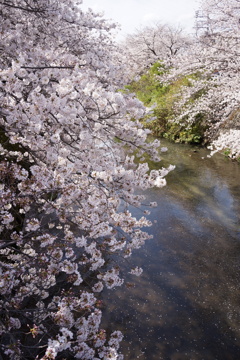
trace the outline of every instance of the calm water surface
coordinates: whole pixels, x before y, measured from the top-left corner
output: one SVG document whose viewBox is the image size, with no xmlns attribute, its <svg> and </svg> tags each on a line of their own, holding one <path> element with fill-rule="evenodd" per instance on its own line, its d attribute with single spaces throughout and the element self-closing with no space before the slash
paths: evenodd
<svg viewBox="0 0 240 360">
<path fill-rule="evenodd" d="M 167 176 L 168 187 L 160 189 L 151 189 L 146 193 L 148 201 L 158 201 L 159 206 L 152 211 L 150 218 L 158 221 L 148 230 L 155 238 L 147 242 L 144 247 L 134 253 L 131 264 L 143 267 L 144 272 L 140 278 L 128 276 L 126 282 L 134 282 L 134 287 L 123 287 L 103 293 L 103 301 L 107 305 L 104 310 L 105 326 L 112 330 L 120 329 L 124 335 L 121 350 L 127 360 L 240 360 L 240 165 L 231 162 L 220 155 L 207 159 L 208 150 L 201 149 L 196 152 L 190 147 L 168 143 L 169 152 L 162 156 L 161 167 L 170 164 L 176 164 L 176 169 Z M 134 210 L 134 215 L 143 215 L 138 211 Z"/>
</svg>

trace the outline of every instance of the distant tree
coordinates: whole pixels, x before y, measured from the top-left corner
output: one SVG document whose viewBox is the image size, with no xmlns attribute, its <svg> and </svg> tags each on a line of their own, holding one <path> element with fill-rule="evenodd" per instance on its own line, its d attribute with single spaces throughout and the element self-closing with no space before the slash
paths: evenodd
<svg viewBox="0 0 240 360">
<path fill-rule="evenodd" d="M 152 65 L 156 62 L 161 61 L 171 64 L 173 59 L 178 53 L 186 50 L 190 44 L 190 38 L 184 34 L 184 31 L 180 27 L 176 27 L 166 24 L 157 23 L 151 26 L 147 26 L 138 30 L 133 34 L 129 34 L 123 44 L 123 46 L 140 73 Z"/>
</svg>

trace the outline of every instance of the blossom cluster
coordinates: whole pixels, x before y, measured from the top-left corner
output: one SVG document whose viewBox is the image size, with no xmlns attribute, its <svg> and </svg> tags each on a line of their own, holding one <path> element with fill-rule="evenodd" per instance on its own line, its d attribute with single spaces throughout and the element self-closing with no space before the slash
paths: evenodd
<svg viewBox="0 0 240 360">
<path fill-rule="evenodd" d="M 46 0 L 31 1 L 13 0 L 0 3 L 0 29 L 1 34 L 0 59 L 0 196 L 1 200 L 0 255 L 1 274 L 0 286 L 1 328 L 0 357 L 17 360 L 27 358 L 47 360 L 61 358 L 73 358 L 85 360 L 110 359 L 120 360 L 119 345 L 123 335 L 116 331 L 109 335 L 100 326 L 102 313 L 98 306 L 97 294 L 104 289 L 122 285 L 124 281 L 121 268 L 111 264 L 111 256 L 125 258 L 151 238 L 142 228 L 152 225 L 146 217 L 136 218 L 129 211 L 130 206 L 141 206 L 144 197 L 135 194 L 135 189 L 165 186 L 165 176 L 172 168 L 151 171 L 140 159 L 145 151 L 155 161 L 159 161 L 158 153 L 159 141 L 146 142 L 149 131 L 143 129 L 140 120 L 145 113 L 145 108 L 134 96 L 119 90 L 123 87 L 127 73 L 123 67 L 118 47 L 113 43 L 110 33 L 115 26 L 91 11 L 83 12 L 80 5 L 71 0 Z M 137 267 L 130 272 L 139 276 L 141 270 Z"/>
<path fill-rule="evenodd" d="M 176 56 L 173 60 L 173 67 L 165 77 L 166 82 L 170 82 L 185 76 L 187 79 L 187 85 L 181 87 L 181 91 L 176 98 L 174 117 L 173 122 L 180 122 L 184 127 L 189 128 L 193 126 L 198 126 L 200 120 L 205 130 L 205 138 L 209 141 L 213 140 L 212 147 L 218 151 L 221 149 L 229 150 L 232 157 L 237 157 L 239 153 L 239 144 L 238 140 L 239 120 L 235 122 L 231 121 L 233 114 L 239 109 L 240 99 L 240 86 L 238 76 L 240 69 L 240 29 L 239 25 L 240 7 L 238 0 L 201 0 L 200 13 L 205 14 L 204 25 L 200 24 L 201 32 L 198 32 L 196 37 L 187 51 Z M 163 81 L 163 76 L 160 81 Z"/>
</svg>

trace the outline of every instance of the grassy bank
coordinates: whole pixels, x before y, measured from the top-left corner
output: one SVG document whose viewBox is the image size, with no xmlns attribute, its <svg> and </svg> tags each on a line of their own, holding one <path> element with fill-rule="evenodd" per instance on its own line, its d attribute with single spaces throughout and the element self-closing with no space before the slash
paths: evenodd
<svg viewBox="0 0 240 360">
<path fill-rule="evenodd" d="M 149 117 L 143 119 L 143 122 L 146 127 L 152 130 L 153 134 L 157 136 L 163 137 L 176 142 L 198 144 L 202 143 L 204 140 L 204 134 L 207 128 L 202 114 L 198 114 L 193 125 L 189 125 L 186 129 L 186 121 L 178 121 L 173 119 L 177 117 L 176 105 L 181 99 L 181 88 L 192 85 L 189 80 L 189 76 L 182 77 L 168 85 L 161 83 L 161 75 L 163 75 L 165 71 L 163 65 L 160 63 L 155 63 L 146 73 L 127 86 L 128 90 L 136 94 L 137 98 L 143 102 L 146 107 L 153 109 L 153 120 Z M 190 100 L 193 101 L 201 95 L 201 94 L 196 93 L 194 97 Z M 198 75 L 195 74 L 190 77 L 195 77 Z"/>
</svg>

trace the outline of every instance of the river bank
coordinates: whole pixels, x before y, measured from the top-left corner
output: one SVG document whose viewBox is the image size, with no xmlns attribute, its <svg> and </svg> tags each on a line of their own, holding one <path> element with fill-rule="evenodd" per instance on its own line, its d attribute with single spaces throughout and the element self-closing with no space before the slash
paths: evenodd
<svg viewBox="0 0 240 360">
<path fill-rule="evenodd" d="M 183 143 L 197 145 L 201 145 L 207 147 L 212 145 L 215 150 L 221 151 L 227 156 L 240 162 L 240 112 L 238 106 L 225 103 L 220 110 L 215 103 L 213 104 L 211 110 L 207 108 L 205 102 L 201 103 L 203 95 L 209 92 L 204 84 L 193 92 L 194 84 L 202 79 L 202 75 L 197 73 L 193 73 L 186 75 L 179 75 L 179 77 L 165 82 L 166 70 L 161 62 L 156 62 L 143 74 L 126 86 L 127 91 L 134 93 L 139 100 L 147 107 L 148 114 L 141 120 L 145 127 L 150 129 L 153 135 L 162 138 L 167 139 L 176 143 Z M 225 107 L 228 109 L 225 114 Z"/>
</svg>

